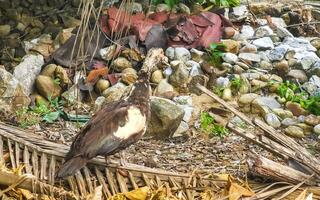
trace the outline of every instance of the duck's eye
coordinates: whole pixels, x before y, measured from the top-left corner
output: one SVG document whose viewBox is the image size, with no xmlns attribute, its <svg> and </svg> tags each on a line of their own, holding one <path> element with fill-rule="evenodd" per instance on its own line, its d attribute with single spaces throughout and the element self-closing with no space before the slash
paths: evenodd
<svg viewBox="0 0 320 200">
<path fill-rule="evenodd" d="M 119 122 L 118 122 L 120 127 L 121 127 L 125 126 L 126 122 L 126 120 L 119 120 Z"/>
</svg>

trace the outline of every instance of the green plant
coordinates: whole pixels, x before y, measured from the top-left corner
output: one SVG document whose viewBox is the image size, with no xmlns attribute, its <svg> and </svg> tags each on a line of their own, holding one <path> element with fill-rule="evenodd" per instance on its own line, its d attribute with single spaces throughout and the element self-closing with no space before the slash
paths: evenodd
<svg viewBox="0 0 320 200">
<path fill-rule="evenodd" d="M 242 80 L 240 78 L 236 78 L 234 77 L 231 81 L 231 87 L 237 91 L 239 90 L 242 84 Z"/>
<path fill-rule="evenodd" d="M 214 93 L 220 97 L 223 95 L 224 88 L 223 87 L 215 86 L 217 87 L 213 87 L 213 89 L 212 89 Z"/>
<path fill-rule="evenodd" d="M 41 120 L 41 119 L 37 113 L 29 112 L 28 108 L 26 107 L 22 107 L 17 110 L 16 113 L 17 120 L 19 127 L 24 128 L 28 128 L 26 127 L 32 126 L 39 123 Z"/>
<path fill-rule="evenodd" d="M 39 104 L 35 106 L 30 108 L 24 107 L 16 111 L 17 120 L 20 127 L 24 128 L 40 123 L 40 121 L 44 121 L 48 123 L 52 123 L 60 117 L 63 113 L 63 108 L 62 103 L 64 103 L 57 98 L 53 99 L 50 97 L 48 97 L 49 104 L 48 104 L 44 102 L 37 103 Z"/>
<path fill-rule="evenodd" d="M 222 7 L 235 7 L 240 5 L 240 0 L 209 0 L 209 2 L 210 2 L 217 6 Z"/>
<path fill-rule="evenodd" d="M 302 91 L 302 92 L 299 91 L 299 87 L 295 84 L 288 81 L 284 82 L 286 83 L 281 83 L 279 87 L 278 88 L 278 92 L 279 96 L 286 99 L 286 101 L 290 101 L 295 102 L 301 105 L 301 107 L 305 109 L 311 113 L 316 115 L 320 115 L 320 96 L 310 96 L 306 93 Z"/>
<path fill-rule="evenodd" d="M 208 133 L 210 137 L 216 136 L 223 137 L 229 133 L 227 129 L 221 125 L 214 122 L 214 118 L 207 112 L 202 112 L 204 113 L 201 113 L 200 125 L 202 130 L 207 133 Z"/>
<path fill-rule="evenodd" d="M 180 2 L 179 0 L 152 0 L 151 3 L 155 5 L 162 3 L 166 4 L 167 5 L 171 8 L 172 8 Z"/>
<path fill-rule="evenodd" d="M 56 85 L 60 85 L 61 81 L 59 78 L 57 78 L 53 80 L 53 83 Z"/>
<path fill-rule="evenodd" d="M 209 52 L 210 57 L 210 61 L 213 65 L 218 66 L 220 66 L 222 62 L 223 51 L 224 52 L 225 52 L 226 46 L 224 44 L 220 43 L 213 43 L 209 45 L 211 46 L 207 49 L 208 54 Z"/>
</svg>

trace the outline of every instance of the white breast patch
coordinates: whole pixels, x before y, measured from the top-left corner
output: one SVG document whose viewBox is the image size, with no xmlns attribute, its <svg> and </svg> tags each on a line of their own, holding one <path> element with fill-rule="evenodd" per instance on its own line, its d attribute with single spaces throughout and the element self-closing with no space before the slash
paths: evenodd
<svg viewBox="0 0 320 200">
<path fill-rule="evenodd" d="M 126 121 L 124 126 L 120 127 L 119 127 L 117 131 L 113 133 L 114 135 L 115 136 L 121 139 L 126 139 L 130 137 L 131 135 L 139 132 L 145 129 L 146 123 L 146 116 L 142 114 L 138 108 L 134 107 L 130 107 L 128 110 L 127 121 Z"/>
</svg>

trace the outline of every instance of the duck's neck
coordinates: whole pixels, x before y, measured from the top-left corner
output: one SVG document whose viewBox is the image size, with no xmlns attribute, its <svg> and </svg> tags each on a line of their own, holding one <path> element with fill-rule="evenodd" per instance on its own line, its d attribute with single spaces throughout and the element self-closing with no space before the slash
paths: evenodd
<svg viewBox="0 0 320 200">
<path fill-rule="evenodd" d="M 128 98 L 128 102 L 129 101 L 136 105 L 148 108 L 149 106 L 149 77 L 148 73 L 144 72 L 140 72 L 138 78 L 138 80 L 133 84 L 132 89 Z"/>
</svg>

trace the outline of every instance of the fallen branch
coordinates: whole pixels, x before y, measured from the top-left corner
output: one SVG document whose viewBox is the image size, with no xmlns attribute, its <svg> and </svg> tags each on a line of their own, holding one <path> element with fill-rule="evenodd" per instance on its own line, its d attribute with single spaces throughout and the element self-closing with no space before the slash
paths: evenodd
<svg viewBox="0 0 320 200">
<path fill-rule="evenodd" d="M 254 154 L 250 154 L 248 157 L 247 161 L 250 171 L 264 177 L 279 181 L 283 181 L 295 184 L 301 183 L 302 180 L 307 180 L 305 184 L 311 185 L 315 185 L 316 183 L 315 179 L 310 179 L 310 175 L 301 172 L 292 168 L 273 161 L 264 157 L 260 155 Z"/>
<path fill-rule="evenodd" d="M 234 108 L 225 101 L 201 85 L 196 85 L 200 90 L 208 95 L 239 117 L 244 121 L 250 125 L 255 128 L 260 128 L 259 130 L 255 129 L 259 134 L 257 135 L 253 133 L 246 133 L 242 131 L 238 131 L 234 126 L 229 126 L 235 133 L 273 153 L 275 153 L 283 158 L 283 154 L 286 159 L 290 158 L 300 164 L 305 168 L 319 175 L 320 175 L 320 162 L 311 154 L 303 147 L 299 144 L 293 139 L 283 133 L 277 131 L 273 128 L 264 122 L 256 118 L 253 121 L 245 115 Z"/>
</svg>

